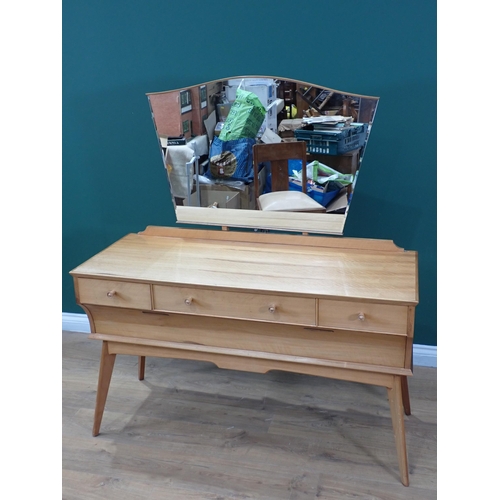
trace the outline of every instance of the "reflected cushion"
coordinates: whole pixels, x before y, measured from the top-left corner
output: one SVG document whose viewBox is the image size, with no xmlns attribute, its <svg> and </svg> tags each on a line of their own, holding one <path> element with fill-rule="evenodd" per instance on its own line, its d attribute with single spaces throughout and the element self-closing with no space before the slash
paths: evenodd
<svg viewBox="0 0 500 500">
<path fill-rule="evenodd" d="M 276 191 L 259 196 L 258 201 L 259 209 L 263 211 L 280 211 L 303 212 L 325 212 L 326 210 L 324 206 L 314 200 L 305 193 L 297 191 Z"/>
</svg>

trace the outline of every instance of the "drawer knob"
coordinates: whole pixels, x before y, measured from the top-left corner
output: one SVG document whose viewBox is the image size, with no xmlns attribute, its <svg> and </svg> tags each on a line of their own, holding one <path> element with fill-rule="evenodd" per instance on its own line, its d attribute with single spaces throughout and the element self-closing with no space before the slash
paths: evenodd
<svg viewBox="0 0 500 500">
<path fill-rule="evenodd" d="M 108 297 L 112 297 L 116 295 L 116 291 L 114 290 L 110 290 L 112 291 L 108 291 L 107 294 Z"/>
<path fill-rule="evenodd" d="M 193 301 L 193 298 L 191 297 L 187 297 L 189 298 L 186 298 L 184 302 L 185 302 L 185 304 L 189 306 L 192 305 Z"/>
<path fill-rule="evenodd" d="M 275 312 L 277 308 L 275 305 L 270 305 L 268 309 L 270 313 L 275 313 Z"/>
<path fill-rule="evenodd" d="M 361 321 L 365 321 L 365 317 L 364 313 L 359 313 L 358 315 L 358 319 Z"/>
</svg>

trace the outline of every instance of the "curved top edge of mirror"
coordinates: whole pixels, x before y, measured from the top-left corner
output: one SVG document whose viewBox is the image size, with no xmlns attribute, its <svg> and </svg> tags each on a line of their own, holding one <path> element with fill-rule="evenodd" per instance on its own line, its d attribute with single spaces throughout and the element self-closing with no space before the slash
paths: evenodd
<svg viewBox="0 0 500 500">
<path fill-rule="evenodd" d="M 341 90 L 292 78 L 263 75 L 241 75 L 227 77 L 169 90 L 146 92 L 165 169 L 177 223 L 251 229 L 271 230 L 342 236 L 354 189 L 380 98 Z M 240 158 L 232 156 L 233 170 L 220 173 L 214 169 L 215 159 L 225 154 L 224 140 L 229 145 L 231 127 L 220 133 L 228 118 L 240 87 L 249 92 L 262 104 L 263 123 L 252 138 L 246 139 L 245 176 L 238 175 Z M 288 177 L 285 187 L 274 185 L 277 169 L 268 162 L 254 163 L 253 152 L 256 145 L 278 143 L 305 142 L 307 146 L 307 169 L 293 170 L 291 166 L 292 157 L 288 157 Z M 277 207 L 263 207 L 266 194 L 287 189 L 289 194 L 301 195 L 315 205 L 313 209 L 290 205 L 290 200 Z M 192 159 L 183 158 L 178 165 L 173 155 L 192 150 Z M 257 91 L 257 86 L 267 86 L 264 90 Z M 332 142 L 334 136 L 343 138 Z"/>
<path fill-rule="evenodd" d="M 252 79 L 270 79 L 303 84 L 308 86 L 321 88 L 326 90 L 330 90 L 340 94 L 344 94 L 355 97 L 380 100 L 380 97 L 356 93 L 333 88 L 328 86 L 317 84 L 302 80 L 298 80 L 293 78 L 284 77 L 267 75 L 254 75 L 246 75 L 230 76 L 216 79 L 205 82 L 197 83 L 167 90 L 146 92 L 147 96 L 152 95 L 180 91 L 191 88 L 229 80 Z"/>
</svg>

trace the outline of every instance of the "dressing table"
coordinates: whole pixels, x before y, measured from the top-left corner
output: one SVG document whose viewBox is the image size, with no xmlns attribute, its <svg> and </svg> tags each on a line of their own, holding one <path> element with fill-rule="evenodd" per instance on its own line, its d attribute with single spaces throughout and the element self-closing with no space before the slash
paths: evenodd
<svg viewBox="0 0 500 500">
<path fill-rule="evenodd" d="M 280 370 L 387 387 L 401 481 L 407 487 L 409 479 L 403 414 L 410 414 L 407 378 L 412 375 L 412 355 L 415 308 L 418 302 L 417 252 L 400 249 L 392 241 L 337 237 L 343 226 L 342 218 L 333 214 L 293 213 L 294 228 L 300 234 L 287 234 L 292 225 L 290 213 L 272 214 L 249 210 L 177 206 L 177 219 L 204 220 L 225 230 L 149 226 L 139 233 L 129 234 L 72 270 L 77 302 L 87 314 L 91 328 L 90 338 L 102 342 L 93 431 L 94 437 L 99 434 L 116 354 L 139 356 L 139 380 L 145 378 L 145 360 L 147 356 L 209 361 L 221 368 L 261 373 Z M 279 232 L 239 231 L 233 227 L 265 227 Z"/>
</svg>

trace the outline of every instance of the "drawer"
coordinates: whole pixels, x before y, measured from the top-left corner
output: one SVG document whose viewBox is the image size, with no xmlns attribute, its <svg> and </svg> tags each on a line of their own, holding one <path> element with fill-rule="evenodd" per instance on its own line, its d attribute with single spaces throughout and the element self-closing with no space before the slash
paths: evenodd
<svg viewBox="0 0 500 500">
<path fill-rule="evenodd" d="M 268 322 L 244 321 L 238 319 L 222 318 L 192 315 L 168 314 L 153 311 L 147 314 L 139 310 L 111 308 L 91 305 L 89 308 L 93 317 L 96 331 L 105 334 L 133 338 L 135 342 L 161 341 L 197 345 L 202 352 L 205 347 L 259 352 L 280 355 L 304 357 L 339 362 L 353 363 L 383 367 L 404 368 L 407 343 L 412 341 L 404 336 L 367 332 L 339 330 L 334 331 L 313 327 L 306 327 L 299 325 L 288 325 L 284 327 Z"/>
<path fill-rule="evenodd" d="M 147 310 L 151 310 L 150 284 L 124 282 L 120 281 L 82 278 L 78 278 L 78 292 L 79 302 L 83 304 L 90 304 L 110 306 L 124 308 L 129 308 Z"/>
<path fill-rule="evenodd" d="M 153 285 L 153 309 L 159 311 L 175 312 L 189 314 L 250 320 L 275 322 L 285 324 L 291 324 L 311 326 L 315 325 L 315 299 L 237 292 L 201 289 L 188 287 L 180 287 L 157 285 Z"/>
<path fill-rule="evenodd" d="M 350 330 L 376 332 L 392 334 L 407 335 L 408 310 L 407 306 L 368 303 L 319 299 L 318 312 L 318 326 Z"/>
</svg>

